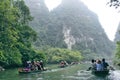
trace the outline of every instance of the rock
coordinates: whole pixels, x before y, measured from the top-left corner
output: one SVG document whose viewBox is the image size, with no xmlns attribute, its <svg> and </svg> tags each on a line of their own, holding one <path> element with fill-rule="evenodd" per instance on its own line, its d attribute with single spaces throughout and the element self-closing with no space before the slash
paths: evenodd
<svg viewBox="0 0 120 80">
<path fill-rule="evenodd" d="M 1 65 L 0 67 L 0 71 L 4 71 L 5 70 Z"/>
</svg>

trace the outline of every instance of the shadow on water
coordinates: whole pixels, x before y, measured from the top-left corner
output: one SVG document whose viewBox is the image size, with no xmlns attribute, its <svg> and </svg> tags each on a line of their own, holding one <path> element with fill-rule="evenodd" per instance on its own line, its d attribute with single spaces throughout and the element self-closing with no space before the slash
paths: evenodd
<svg viewBox="0 0 120 80">
<path fill-rule="evenodd" d="M 0 72 L 0 80 L 120 80 L 120 71 L 116 70 L 117 71 L 110 71 L 110 75 L 105 77 L 99 77 L 92 74 L 91 75 L 91 71 L 87 71 L 85 70 L 89 67 L 88 66 L 81 64 L 80 65 L 76 65 L 64 68 L 58 68 L 49 70 L 41 73 L 41 72 L 36 73 L 24 74 L 18 74 L 17 69 L 9 70 L 8 70 L 4 72 Z"/>
</svg>

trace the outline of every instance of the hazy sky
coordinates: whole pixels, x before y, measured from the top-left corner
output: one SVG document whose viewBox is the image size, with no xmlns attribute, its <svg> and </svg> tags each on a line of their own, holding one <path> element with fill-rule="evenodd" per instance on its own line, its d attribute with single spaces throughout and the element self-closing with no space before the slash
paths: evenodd
<svg viewBox="0 0 120 80">
<path fill-rule="evenodd" d="M 110 7 L 107 5 L 106 5 L 109 0 L 82 0 L 88 7 L 88 8 L 97 14 L 100 22 L 105 31 L 108 36 L 110 40 L 114 40 L 114 37 L 120 20 L 120 13 L 117 12 L 119 11 L 115 9 Z M 61 0 L 45 0 L 46 3 L 50 10 L 54 8 L 58 5 L 60 4 Z"/>
</svg>

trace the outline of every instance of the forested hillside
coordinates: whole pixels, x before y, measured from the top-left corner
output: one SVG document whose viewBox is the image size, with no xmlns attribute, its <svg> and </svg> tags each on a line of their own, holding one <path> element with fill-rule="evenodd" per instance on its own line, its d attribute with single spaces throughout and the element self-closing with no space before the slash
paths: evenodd
<svg viewBox="0 0 120 80">
<path fill-rule="evenodd" d="M 0 66 L 7 67 L 14 67 L 24 65 L 25 62 L 29 60 L 36 59 L 44 59 L 44 58 L 40 52 L 36 52 L 32 47 L 32 42 L 35 41 L 37 35 L 35 31 L 31 29 L 31 28 L 28 24 L 31 19 L 32 21 L 32 18 L 30 14 L 29 9 L 22 0 L 18 1 L 6 0 L 1 0 L 0 3 Z M 37 58 L 34 56 L 38 56 Z"/>
<path fill-rule="evenodd" d="M 115 37 L 114 42 L 116 46 L 116 50 L 114 54 L 115 56 L 115 61 L 114 59 L 115 64 L 119 65 L 120 67 L 120 61 L 119 63 L 120 59 L 120 24 L 119 24 L 117 29 Z"/>
<path fill-rule="evenodd" d="M 36 31 L 38 32 L 38 39 L 35 45 L 40 48 L 46 46 L 56 47 L 63 48 L 67 48 L 69 49 L 82 51 L 83 55 L 85 53 L 89 55 L 91 54 L 95 55 L 98 54 L 102 55 L 107 54 L 112 54 L 114 48 L 113 44 L 108 38 L 98 20 L 98 19 L 97 15 L 88 9 L 81 1 L 77 0 L 62 0 L 62 3 L 56 8 L 49 12 L 44 2 L 44 0 L 38 1 L 40 0 L 33 0 L 35 1 L 30 0 L 26 0 L 26 4 L 29 6 L 31 13 L 35 20 L 39 21 L 40 22 L 36 24 L 36 21 L 32 22 L 32 28 Z M 36 30 L 36 26 L 40 28 L 38 28 Z M 41 25 L 42 23 L 42 26 L 38 26 Z M 37 13 L 38 15 L 38 16 L 36 15 Z M 40 17 L 41 15 L 43 16 L 41 17 Z M 38 8 L 33 8 L 36 7 Z M 41 14 L 45 14 L 43 15 Z M 35 4 L 32 4 L 33 3 Z M 73 5 L 74 4 L 76 5 Z"/>
</svg>

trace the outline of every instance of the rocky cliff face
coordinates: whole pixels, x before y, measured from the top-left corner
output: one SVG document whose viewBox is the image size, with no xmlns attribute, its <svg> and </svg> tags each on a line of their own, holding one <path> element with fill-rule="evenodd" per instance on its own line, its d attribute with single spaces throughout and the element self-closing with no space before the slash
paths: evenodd
<svg viewBox="0 0 120 80">
<path fill-rule="evenodd" d="M 111 46 L 113 45 L 111 41 L 109 40 L 100 24 L 98 20 L 98 19 L 97 15 L 89 10 L 81 1 L 77 0 L 63 0 L 60 6 L 59 6 L 51 12 L 51 13 L 56 20 L 54 21 L 59 21 L 61 25 L 61 26 L 63 29 L 63 31 L 68 31 L 69 33 L 68 37 L 66 38 L 64 35 L 64 40 L 67 40 L 66 43 L 68 46 L 72 47 L 72 49 L 82 50 L 86 50 L 89 49 L 93 52 L 98 53 L 103 53 L 101 54 L 107 53 L 107 54 L 111 53 L 111 51 L 113 47 Z M 71 44 L 73 45 L 70 45 Z"/>
<path fill-rule="evenodd" d="M 44 46 L 48 45 L 52 47 L 69 48 L 69 49 L 85 51 L 86 50 L 90 50 L 90 52 L 100 54 L 108 54 L 108 55 L 112 53 L 114 46 L 113 48 L 113 43 L 109 40 L 99 22 L 98 19 L 97 15 L 89 10 L 81 1 L 77 0 L 62 0 L 62 3 L 56 8 L 50 12 L 48 10 L 46 6 L 45 5 L 44 0 L 26 0 L 26 5 L 27 3 L 29 7 L 34 18 L 37 19 L 35 22 L 35 19 L 32 23 L 33 29 L 34 29 L 38 32 L 39 38 L 37 44 Z M 40 21 L 38 22 L 36 21 Z M 38 1 L 40 2 L 37 2 Z M 40 6 L 41 5 L 43 6 Z M 39 23 L 39 26 L 38 24 Z M 36 26 L 37 25 L 37 28 Z"/>
</svg>

